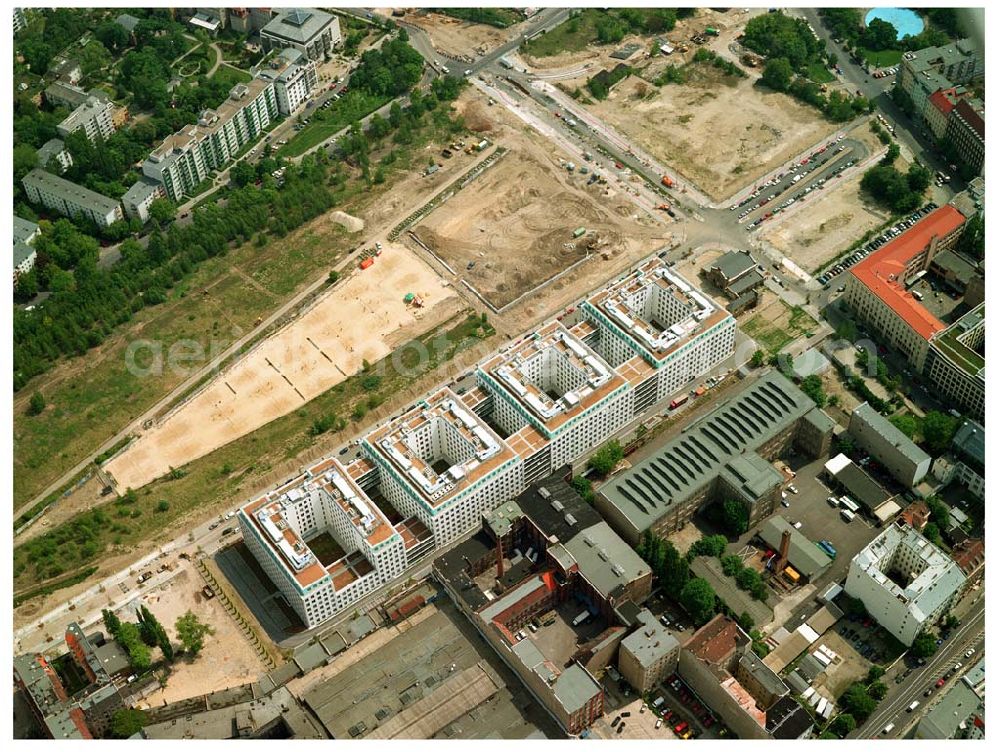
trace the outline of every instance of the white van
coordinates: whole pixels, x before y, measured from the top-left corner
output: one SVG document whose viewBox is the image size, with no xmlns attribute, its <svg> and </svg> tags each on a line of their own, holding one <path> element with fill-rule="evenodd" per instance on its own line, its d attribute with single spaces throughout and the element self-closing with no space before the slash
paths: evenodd
<svg viewBox="0 0 1000 752">
<path fill-rule="evenodd" d="M 907 707 L 906 711 L 907 713 L 911 713 L 918 707 L 920 703 L 916 700 L 915 700 Z"/>
<path fill-rule="evenodd" d="M 855 518 L 855 513 L 848 510 L 844 509 L 840 511 L 840 515 L 845 522 L 849 523 Z"/>
<path fill-rule="evenodd" d="M 881 733 L 885 735 L 889 734 L 895 727 L 894 723 L 888 723 L 883 729 Z"/>
</svg>

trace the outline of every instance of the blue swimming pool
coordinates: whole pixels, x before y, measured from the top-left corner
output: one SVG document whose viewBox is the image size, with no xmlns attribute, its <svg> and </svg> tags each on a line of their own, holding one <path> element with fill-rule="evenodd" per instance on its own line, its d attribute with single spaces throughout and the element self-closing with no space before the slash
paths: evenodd
<svg viewBox="0 0 1000 752">
<path fill-rule="evenodd" d="M 865 23 L 866 27 L 875 18 L 891 23 L 897 29 L 897 39 L 901 39 L 907 35 L 916 36 L 922 32 L 925 25 L 921 16 L 913 10 L 904 8 L 874 8 L 865 16 Z"/>
</svg>

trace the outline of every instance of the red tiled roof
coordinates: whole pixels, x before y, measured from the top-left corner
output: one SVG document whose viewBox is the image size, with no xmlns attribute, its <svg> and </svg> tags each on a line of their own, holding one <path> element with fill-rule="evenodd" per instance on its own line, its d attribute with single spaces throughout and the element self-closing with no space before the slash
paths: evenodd
<svg viewBox="0 0 1000 752">
<path fill-rule="evenodd" d="M 904 288 L 899 276 L 905 270 L 907 263 L 926 249 L 933 238 L 946 236 L 964 224 L 965 218 L 954 206 L 946 205 L 934 211 L 911 228 L 853 267 L 851 273 L 878 297 L 923 338 L 928 340 L 936 333 L 945 329 L 945 325 L 928 311 Z"/>
<path fill-rule="evenodd" d="M 985 139 L 985 125 L 983 116 L 964 99 L 957 104 L 957 114 L 961 116 L 977 134 L 981 139 Z"/>
<path fill-rule="evenodd" d="M 949 92 L 953 93 L 956 90 L 952 89 L 941 89 L 933 93 L 929 98 L 930 103 L 943 114 L 947 116 L 956 105 L 947 97 Z"/>
</svg>

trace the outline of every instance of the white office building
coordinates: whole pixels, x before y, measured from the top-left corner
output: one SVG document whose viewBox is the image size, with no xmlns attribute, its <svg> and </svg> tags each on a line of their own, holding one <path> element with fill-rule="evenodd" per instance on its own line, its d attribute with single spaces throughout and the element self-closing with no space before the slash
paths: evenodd
<svg viewBox="0 0 1000 752">
<path fill-rule="evenodd" d="M 32 170 L 23 178 L 22 183 L 29 199 L 32 203 L 39 204 L 72 218 L 82 215 L 92 220 L 100 227 L 105 228 L 117 221 L 123 219 L 123 212 L 119 202 L 37 168 Z"/>
<path fill-rule="evenodd" d="M 294 112 L 307 100 L 318 84 L 318 76 L 315 62 L 296 49 L 286 48 L 257 73 L 258 77 L 272 82 L 274 86 L 278 110 L 283 115 L 288 115 Z"/>
<path fill-rule="evenodd" d="M 406 566 L 403 538 L 337 461 L 331 458 L 321 461 L 290 482 L 242 508 L 237 517 L 247 546 L 306 626 L 313 627 L 401 574 Z"/>
<path fill-rule="evenodd" d="M 209 176 L 212 170 L 222 170 L 244 146 L 260 137 L 278 113 L 274 87 L 271 82 L 260 78 L 255 78 L 251 82 L 234 86 L 228 99 L 217 108 L 205 110 L 196 125 L 188 126 L 167 138 L 145 161 L 142 169 L 145 176 L 162 185 L 166 194 L 171 200 L 178 202 Z"/>
<path fill-rule="evenodd" d="M 339 19 L 334 15 L 311 8 L 278 9 L 278 15 L 260 30 L 261 43 L 265 50 L 290 48 L 294 48 L 312 60 L 319 60 L 342 43 Z"/>
<path fill-rule="evenodd" d="M 56 127 L 61 138 L 65 139 L 69 134 L 82 129 L 90 141 L 95 144 L 100 140 L 107 140 L 115 131 L 113 120 L 114 105 L 105 95 L 98 93 L 93 93 Z"/>
<path fill-rule="evenodd" d="M 442 546 L 458 538 L 481 522 L 481 513 L 519 494 L 524 487 L 522 462 L 506 443 L 468 408 L 450 389 L 444 388 L 389 423 L 374 430 L 362 440 L 365 454 L 378 466 L 382 493 L 404 517 L 417 517 L 432 534 L 436 546 Z"/>
<path fill-rule="evenodd" d="M 733 352 L 736 327 L 735 317 L 717 306 L 710 298 L 670 269 L 658 258 L 653 258 L 633 272 L 590 297 L 582 306 L 583 314 L 601 331 L 596 350 L 615 368 L 638 355 L 657 372 L 655 401 L 661 400 L 709 370 Z"/>
<path fill-rule="evenodd" d="M 633 416 L 633 393 L 627 380 L 609 365 L 577 336 L 558 321 L 553 321 L 480 365 L 476 371 L 480 388 L 492 396 L 494 421 L 506 432 L 512 447 L 531 447 L 520 453 L 526 460 L 525 481 L 529 482 L 545 476 L 605 441 L 623 427 Z"/>
<path fill-rule="evenodd" d="M 847 594 L 862 601 L 869 614 L 884 628 L 906 645 L 911 645 L 918 634 L 931 626 L 947 612 L 965 582 L 965 575 L 953 560 L 909 525 L 902 523 L 891 525 L 852 559 L 845 586 Z"/>
</svg>

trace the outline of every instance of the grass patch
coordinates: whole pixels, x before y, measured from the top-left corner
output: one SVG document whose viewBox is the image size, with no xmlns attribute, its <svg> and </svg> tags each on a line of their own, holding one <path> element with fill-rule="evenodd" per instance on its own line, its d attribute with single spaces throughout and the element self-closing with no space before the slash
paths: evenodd
<svg viewBox="0 0 1000 752">
<path fill-rule="evenodd" d="M 815 61 L 808 64 L 807 69 L 807 75 L 809 79 L 816 83 L 821 84 L 830 83 L 837 79 L 825 65 Z"/>
<path fill-rule="evenodd" d="M 872 66 L 881 68 L 897 65 L 901 62 L 903 52 L 900 50 L 888 50 L 876 51 L 865 49 L 861 49 L 860 51 L 863 58 Z"/>
<path fill-rule="evenodd" d="M 759 313 L 747 321 L 742 327 L 745 333 L 753 338 L 769 356 L 777 354 L 789 343 L 801 336 L 813 331 L 817 323 L 802 307 L 790 307 L 783 301 L 779 301 L 782 306 L 787 309 L 787 324 L 784 316 L 780 316 L 775 321 L 765 317 L 763 313 Z"/>
<path fill-rule="evenodd" d="M 90 510 L 14 549 L 15 588 L 48 587 L 60 581 L 69 566 L 83 566 L 115 552 L 114 549 L 157 540 L 169 525 L 190 512 L 251 493 L 274 466 L 295 457 L 325 436 L 312 430 L 316 417 L 361 414 L 407 389 L 410 384 L 496 332 L 476 314 L 458 316 L 434 332 L 427 333 L 371 367 L 383 377 L 376 390 L 365 389 L 364 382 L 372 373 L 357 373 L 295 411 L 187 465 L 168 476 L 112 502 Z M 344 419 L 339 424 L 351 431 Z"/>
<path fill-rule="evenodd" d="M 16 402 L 14 428 L 14 507 L 28 503 L 69 467 L 83 459 L 182 382 L 187 374 L 167 368 L 157 373 L 136 376 L 126 365 L 130 342 L 139 339 L 158 343 L 166 363 L 172 346 L 183 340 L 197 342 L 209 358 L 253 328 L 257 317 L 266 317 L 289 295 L 332 266 L 357 243 L 340 227 L 321 218 L 282 238 L 267 237 L 263 247 L 251 240 L 223 255 L 204 260 L 192 274 L 171 290 L 166 303 L 141 310 L 120 333 L 83 357 L 66 361 L 38 381 L 36 388 L 44 393 L 49 406 L 40 416 L 25 416 L 26 396 Z M 335 192 L 335 207 L 358 216 L 393 188 L 394 177 L 426 166 L 423 147 L 435 138 L 445 143 L 455 137 L 443 108 L 425 117 L 425 126 L 413 132 L 412 144 L 392 146 L 393 161 L 385 168 L 385 183 L 369 186 L 352 172 Z M 146 366 L 151 360 L 150 352 L 140 352 L 135 361 Z M 336 163 L 333 172 L 347 170 L 346 164 Z M 379 159 L 373 151 L 373 164 Z"/>
<path fill-rule="evenodd" d="M 18 594 L 15 594 L 13 600 L 13 607 L 16 608 L 31 599 L 48 595 L 60 589 L 75 585 L 86 580 L 94 574 L 98 568 L 97 566 L 89 566 L 80 571 L 50 582 L 46 584 Z"/>
<path fill-rule="evenodd" d="M 322 142 L 391 101 L 389 96 L 381 97 L 360 91 L 350 91 L 338 100 L 327 111 L 317 110 L 310 115 L 311 122 L 276 152 L 276 157 L 297 157 Z"/>
<path fill-rule="evenodd" d="M 211 80 L 224 82 L 227 86 L 231 87 L 237 84 L 250 82 L 252 78 L 248 73 L 232 66 L 226 63 L 222 63 L 213 75 Z"/>
</svg>

